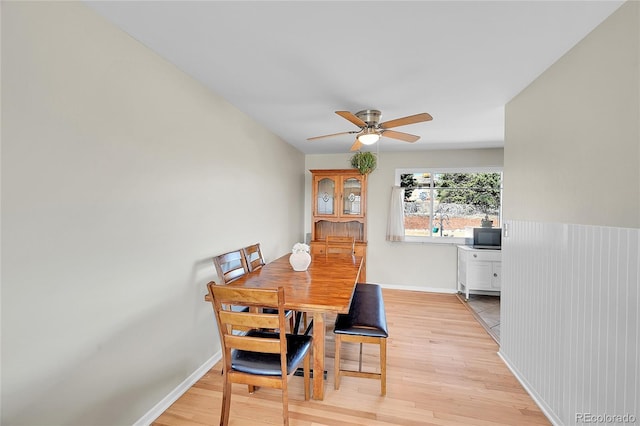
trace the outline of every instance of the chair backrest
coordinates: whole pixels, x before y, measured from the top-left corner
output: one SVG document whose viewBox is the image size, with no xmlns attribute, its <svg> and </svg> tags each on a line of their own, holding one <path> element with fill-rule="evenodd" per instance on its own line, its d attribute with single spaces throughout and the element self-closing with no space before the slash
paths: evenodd
<svg viewBox="0 0 640 426">
<path fill-rule="evenodd" d="M 260 268 L 265 265 L 265 261 L 261 250 L 260 243 L 257 243 L 243 248 L 243 251 L 248 268 L 250 273 Z"/>
<path fill-rule="evenodd" d="M 241 249 L 223 254 L 214 257 L 213 262 L 216 268 L 217 274 L 220 281 L 219 284 L 226 284 L 235 280 L 249 272 L 245 257 L 243 251 Z"/>
<path fill-rule="evenodd" d="M 287 363 L 286 359 L 287 347 L 285 328 L 284 289 L 280 287 L 276 289 L 267 289 L 221 286 L 211 282 L 208 286 L 214 309 L 222 344 L 223 356 L 225 365 L 224 370 L 228 375 L 247 375 L 247 371 L 240 373 L 232 369 L 231 360 L 232 351 L 236 350 L 266 354 L 280 354 L 281 375 L 264 378 L 250 381 L 250 384 L 262 385 L 273 387 L 281 387 L 276 382 L 283 381 L 282 386 L 286 390 L 287 372 Z M 239 335 L 232 332 L 239 328 L 257 330 L 272 329 L 279 329 L 276 333 L 271 333 L 268 338 L 263 336 L 259 337 L 253 336 L 249 333 Z M 232 305 L 239 305 L 251 307 L 248 312 L 242 312 L 231 310 Z M 262 308 L 274 308 L 268 313 L 264 313 Z M 263 384 L 260 380 L 266 380 Z"/>
<path fill-rule="evenodd" d="M 353 237 L 328 235 L 325 240 L 325 255 L 328 255 L 330 253 L 342 253 L 353 254 L 355 251 L 355 238 Z"/>
</svg>

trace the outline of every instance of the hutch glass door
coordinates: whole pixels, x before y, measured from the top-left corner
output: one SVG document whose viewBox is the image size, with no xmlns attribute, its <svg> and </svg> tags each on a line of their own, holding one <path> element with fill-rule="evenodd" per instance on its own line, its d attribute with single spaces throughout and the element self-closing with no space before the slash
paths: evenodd
<svg viewBox="0 0 640 426">
<path fill-rule="evenodd" d="M 361 204 L 362 184 L 361 180 L 353 177 L 343 179 L 343 208 L 342 215 L 362 215 Z"/>
<path fill-rule="evenodd" d="M 334 209 L 335 189 L 336 184 L 334 180 L 330 178 L 323 178 L 317 181 L 317 187 L 316 214 L 321 215 L 334 215 L 335 213 Z"/>
</svg>

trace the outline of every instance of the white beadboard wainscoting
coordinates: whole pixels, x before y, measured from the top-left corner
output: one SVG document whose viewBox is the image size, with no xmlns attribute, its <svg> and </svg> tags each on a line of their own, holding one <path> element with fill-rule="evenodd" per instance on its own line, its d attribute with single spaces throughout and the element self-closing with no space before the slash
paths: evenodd
<svg viewBox="0 0 640 426">
<path fill-rule="evenodd" d="M 505 221 L 507 234 L 503 238 L 503 274 L 501 300 L 501 340 L 500 355 L 555 425 L 576 425 L 590 423 L 613 425 L 640 425 L 640 293 L 639 288 L 640 266 L 640 229 L 515 221 Z"/>
</svg>

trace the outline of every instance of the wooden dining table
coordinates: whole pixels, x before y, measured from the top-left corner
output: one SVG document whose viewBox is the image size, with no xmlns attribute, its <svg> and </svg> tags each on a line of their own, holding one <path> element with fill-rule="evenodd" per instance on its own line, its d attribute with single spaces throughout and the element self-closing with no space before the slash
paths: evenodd
<svg viewBox="0 0 640 426">
<path fill-rule="evenodd" d="M 312 259 L 307 271 L 294 271 L 289 262 L 290 253 L 266 264 L 262 268 L 240 278 L 226 285 L 233 286 L 260 288 L 272 288 L 283 287 L 285 294 L 285 308 L 300 312 L 312 313 L 313 319 L 312 333 L 313 339 L 313 399 L 322 400 L 324 396 L 325 330 L 325 314 L 330 313 L 348 313 L 354 289 L 357 282 L 363 261 L 362 257 L 345 254 L 312 255 Z"/>
</svg>

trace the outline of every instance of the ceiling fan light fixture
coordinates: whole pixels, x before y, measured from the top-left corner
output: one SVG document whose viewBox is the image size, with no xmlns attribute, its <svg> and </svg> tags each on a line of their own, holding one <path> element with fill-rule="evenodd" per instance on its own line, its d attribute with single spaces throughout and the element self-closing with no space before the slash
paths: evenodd
<svg viewBox="0 0 640 426">
<path fill-rule="evenodd" d="M 380 139 L 380 135 L 376 130 L 371 128 L 367 128 L 362 131 L 357 137 L 358 141 L 365 145 L 370 145 L 375 143 Z"/>
</svg>

